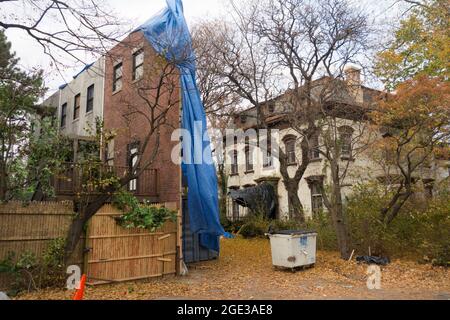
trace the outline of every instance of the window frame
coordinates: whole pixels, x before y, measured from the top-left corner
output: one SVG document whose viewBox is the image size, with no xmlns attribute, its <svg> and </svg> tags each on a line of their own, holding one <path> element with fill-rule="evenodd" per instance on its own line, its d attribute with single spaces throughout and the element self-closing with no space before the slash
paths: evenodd
<svg viewBox="0 0 450 320">
<path fill-rule="evenodd" d="M 352 159 L 352 154 L 353 150 L 352 145 L 353 132 L 354 132 L 353 128 L 352 128 L 348 126 L 343 126 L 339 128 L 339 139 L 341 146 L 341 158 L 344 159 Z"/>
<path fill-rule="evenodd" d="M 238 160 L 238 151 L 236 150 L 234 150 L 230 152 L 231 162 L 231 167 L 230 165 L 231 171 L 231 175 L 236 176 L 234 175 L 239 175 Z"/>
<path fill-rule="evenodd" d="M 92 112 L 94 108 L 95 90 L 95 84 L 91 84 L 87 89 L 86 100 L 86 113 Z M 91 89 L 92 91 L 92 97 L 89 96 L 90 92 Z"/>
<path fill-rule="evenodd" d="M 67 102 L 61 105 L 61 115 L 60 124 L 60 128 L 65 128 L 65 127 L 67 123 L 67 106 L 68 106 Z"/>
<path fill-rule="evenodd" d="M 233 221 L 239 221 L 240 219 L 240 206 L 236 201 L 232 200 L 232 217 Z"/>
<path fill-rule="evenodd" d="M 273 160 L 271 138 L 271 134 L 272 133 L 268 132 L 266 144 L 267 150 L 262 149 L 263 155 L 263 168 L 272 168 L 273 166 Z"/>
<path fill-rule="evenodd" d="M 134 160 L 135 158 L 137 163 L 138 159 L 140 150 L 140 143 L 138 142 L 133 142 L 133 143 L 127 145 L 128 166 L 130 171 L 130 173 L 135 164 Z M 138 178 L 137 178 L 130 180 L 128 184 L 128 191 L 136 193 L 138 192 Z M 137 150 L 134 153 L 133 150 Z"/>
<path fill-rule="evenodd" d="M 145 52 L 143 48 L 140 48 L 133 53 L 132 58 L 132 80 L 135 81 L 142 79 L 144 72 L 144 66 Z M 135 72 L 142 67 L 142 73 L 140 77 L 138 79 L 136 76 L 137 73 Z M 141 54 L 142 54 L 142 61 L 140 64 L 136 64 L 137 57 Z"/>
<path fill-rule="evenodd" d="M 319 144 L 319 137 L 320 136 L 316 135 L 312 137 L 310 142 L 309 156 L 311 161 L 317 160 L 321 159 L 320 155 Z"/>
<path fill-rule="evenodd" d="M 287 164 L 290 165 L 296 165 L 297 163 L 296 150 L 296 138 L 297 137 L 291 136 L 284 138 L 285 149 L 287 160 Z"/>
<path fill-rule="evenodd" d="M 322 211 L 324 206 L 323 201 L 323 195 L 319 187 L 319 182 L 315 182 L 310 185 L 311 198 L 311 210 L 313 214 L 317 214 L 321 212 Z M 320 201 L 320 205 L 317 205 L 318 201 Z"/>
<path fill-rule="evenodd" d="M 73 119 L 74 121 L 79 119 L 80 118 L 81 110 L 81 95 L 79 92 L 78 94 L 74 96 L 74 104 L 73 115 Z M 78 104 L 77 106 L 77 102 L 78 100 Z"/>
<path fill-rule="evenodd" d="M 250 173 L 254 172 L 253 158 L 252 155 L 253 155 L 251 151 L 252 151 L 249 145 L 248 144 L 245 148 L 245 155 L 246 169 L 246 173 Z M 251 160 L 253 161 L 248 161 Z"/>
<path fill-rule="evenodd" d="M 122 82 L 123 76 L 123 64 L 124 63 L 120 62 L 113 66 L 113 79 L 112 90 L 113 92 L 117 92 L 121 90 L 123 85 L 123 80 Z M 118 78 L 117 74 L 117 70 L 118 70 L 121 69 L 121 74 Z M 118 84 L 120 80 L 120 88 L 118 88 Z"/>
</svg>

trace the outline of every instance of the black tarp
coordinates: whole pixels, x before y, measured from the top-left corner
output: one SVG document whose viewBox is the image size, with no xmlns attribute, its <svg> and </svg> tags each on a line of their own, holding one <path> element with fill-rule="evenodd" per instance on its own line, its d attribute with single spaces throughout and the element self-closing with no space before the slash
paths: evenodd
<svg viewBox="0 0 450 320">
<path fill-rule="evenodd" d="M 232 190 L 227 194 L 241 206 L 249 208 L 252 212 L 257 213 L 262 213 L 267 218 L 272 219 L 276 219 L 276 211 L 277 203 L 276 194 L 273 186 L 269 183 L 263 183 L 257 186 L 247 188 L 240 190 Z"/>
</svg>

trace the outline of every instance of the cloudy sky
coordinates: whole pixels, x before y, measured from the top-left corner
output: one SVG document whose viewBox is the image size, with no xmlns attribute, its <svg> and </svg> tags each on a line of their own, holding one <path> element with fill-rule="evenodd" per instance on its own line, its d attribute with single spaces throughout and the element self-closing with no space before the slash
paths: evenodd
<svg viewBox="0 0 450 320">
<path fill-rule="evenodd" d="M 46 84 L 50 88 L 50 92 L 54 91 L 60 84 L 70 81 L 71 76 L 84 66 L 80 65 L 65 69 L 60 73 L 50 66 L 50 62 L 47 56 L 43 52 L 41 47 L 30 39 L 23 31 L 12 30 L 8 30 L 6 34 L 10 42 L 12 42 L 13 48 L 21 59 L 21 65 L 25 68 L 29 69 L 38 67 L 43 68 L 46 72 Z M 129 20 L 133 26 L 137 26 L 145 21 L 166 6 L 166 0 L 105 0 L 120 17 Z M 223 15 L 229 5 L 229 0 L 183 0 L 186 19 L 190 25 L 199 20 L 206 19 Z M 356 5 L 363 6 L 370 12 L 372 17 L 376 17 L 383 24 L 386 20 L 393 21 L 392 17 L 396 15 L 398 10 L 391 6 L 394 0 L 352 0 Z M 22 15 L 26 15 L 25 11 Z"/>
<path fill-rule="evenodd" d="M 56 90 L 60 84 L 70 80 L 71 76 L 77 73 L 77 70 L 84 66 L 78 66 L 64 70 L 61 74 L 54 69 L 50 67 L 50 60 L 43 52 L 41 47 L 27 36 L 25 32 L 17 30 L 9 30 L 5 33 L 12 44 L 13 49 L 21 60 L 20 62 L 23 68 L 29 69 L 36 68 L 43 68 L 46 72 L 46 85 L 50 88 L 50 92 Z M 135 27 L 147 20 L 166 6 L 166 0 L 105 0 L 117 14 L 119 16 L 130 21 Z M 183 0 L 186 18 L 190 24 L 198 20 L 219 15 L 223 10 L 226 1 L 216 0 Z"/>
</svg>

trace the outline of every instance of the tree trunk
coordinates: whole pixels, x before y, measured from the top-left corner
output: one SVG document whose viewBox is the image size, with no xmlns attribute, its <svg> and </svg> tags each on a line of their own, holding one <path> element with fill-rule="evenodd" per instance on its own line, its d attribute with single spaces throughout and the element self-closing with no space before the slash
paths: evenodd
<svg viewBox="0 0 450 320">
<path fill-rule="evenodd" d="M 86 221 L 79 214 L 72 222 L 69 230 L 66 242 L 65 251 L 65 264 L 68 265 L 78 243 L 83 233 L 83 231 Z"/>
<path fill-rule="evenodd" d="M 220 190 L 219 204 L 220 214 L 223 218 L 227 218 L 227 179 L 224 165 L 218 165 L 218 170 Z"/>
<path fill-rule="evenodd" d="M 338 246 L 340 253 L 342 259 L 348 260 L 350 253 L 350 237 L 347 222 L 343 210 L 341 191 L 337 189 L 334 196 L 336 202 L 332 206 L 330 212 L 335 229 L 337 238 Z"/>
<path fill-rule="evenodd" d="M 67 264 L 72 256 L 75 250 L 84 231 L 84 227 L 86 224 L 98 211 L 109 199 L 111 196 L 107 194 L 102 194 L 84 208 L 80 208 L 77 217 L 73 221 L 70 227 L 67 238 L 66 242 L 65 251 L 65 263 Z"/>
<path fill-rule="evenodd" d="M 3 165 L 0 168 L 0 201 L 4 201 L 6 200 L 7 190 L 7 175 Z"/>
<path fill-rule="evenodd" d="M 339 166 L 333 158 L 330 162 L 332 182 L 331 187 L 331 199 L 329 201 L 324 189 L 321 185 L 324 203 L 328 210 L 331 217 L 336 234 L 339 249 L 340 253 L 342 259 L 348 260 L 350 253 L 350 236 L 346 219 L 343 208 L 342 195 L 342 190 L 340 182 L 339 171 Z"/>
<path fill-rule="evenodd" d="M 282 179 L 288 194 L 288 201 L 290 210 L 289 211 L 289 218 L 303 223 L 305 220 L 304 210 L 301 202 L 298 195 L 299 185 L 299 181 L 295 181 L 295 180 L 290 178 L 289 180 Z"/>
<path fill-rule="evenodd" d="M 298 166 L 296 171 L 294 177 L 289 176 L 287 160 L 287 156 L 281 149 L 279 150 L 280 172 L 283 179 L 282 180 L 288 194 L 289 208 L 290 206 L 289 215 L 290 218 L 300 222 L 305 222 L 305 215 L 303 206 L 298 196 L 299 184 L 309 164 L 308 146 L 305 139 L 303 139 L 302 144 L 302 163 Z"/>
</svg>

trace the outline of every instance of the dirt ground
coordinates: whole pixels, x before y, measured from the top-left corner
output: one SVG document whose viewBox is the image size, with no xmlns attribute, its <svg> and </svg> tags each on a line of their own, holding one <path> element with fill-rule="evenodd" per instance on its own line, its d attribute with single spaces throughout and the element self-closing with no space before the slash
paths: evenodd
<svg viewBox="0 0 450 320">
<path fill-rule="evenodd" d="M 250 240 L 238 239 L 223 239 L 220 259 L 191 265 L 187 277 L 170 277 L 154 280 L 90 287 L 86 289 L 85 299 L 141 299 L 145 300 L 156 299 L 296 299 L 431 299 L 450 300 L 450 271 L 444 268 L 418 264 L 414 262 L 396 260 L 382 269 L 382 290 L 368 290 L 366 285 L 367 275 L 367 266 L 340 260 L 336 252 L 318 252 L 316 266 L 312 268 L 296 272 L 275 270 L 272 266 L 269 241 L 265 239 Z M 47 289 L 39 292 L 21 295 L 17 299 L 69 299 L 74 295 L 72 291 Z"/>
</svg>

